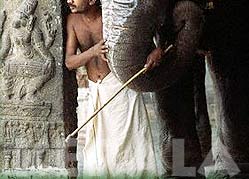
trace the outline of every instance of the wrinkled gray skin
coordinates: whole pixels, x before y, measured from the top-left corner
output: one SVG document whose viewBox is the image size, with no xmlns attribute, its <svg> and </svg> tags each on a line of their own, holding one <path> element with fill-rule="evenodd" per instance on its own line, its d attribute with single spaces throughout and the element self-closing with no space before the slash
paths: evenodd
<svg viewBox="0 0 249 179">
<path fill-rule="evenodd" d="M 158 24 L 162 23 L 163 15 L 170 20 L 172 16 L 172 23 L 174 26 L 170 27 L 174 38 L 166 39 L 169 43 L 174 43 L 176 49 L 167 55 L 160 66 L 135 80 L 129 87 L 138 91 L 156 91 L 157 100 L 159 105 L 160 114 L 163 120 L 163 129 L 161 133 L 162 146 L 162 157 L 164 166 L 166 170 L 166 175 L 171 175 L 172 171 L 172 140 L 182 138 L 185 143 L 185 166 L 199 167 L 204 157 L 210 149 L 211 143 L 211 131 L 208 118 L 206 104 L 204 83 L 205 69 L 204 62 L 200 62 L 194 58 L 196 50 L 198 46 L 201 33 L 202 20 L 203 16 L 202 12 L 198 5 L 190 1 L 183 1 L 176 3 L 171 7 L 163 7 L 172 4 L 167 0 L 160 0 L 156 1 L 148 0 L 133 1 L 115 0 L 102 0 L 103 12 L 104 36 L 107 40 L 110 50 L 107 56 L 110 61 L 109 64 L 112 71 L 123 83 L 144 66 L 147 56 L 155 47 L 152 39 L 158 29 Z M 166 12 L 169 8 L 173 8 L 172 12 Z M 159 34 L 164 36 L 167 31 Z"/>
<path fill-rule="evenodd" d="M 107 57 L 110 61 L 110 66 L 112 70 L 120 80 L 124 82 L 143 67 L 146 61 L 147 56 L 155 47 L 153 40 L 153 36 L 155 36 L 158 24 L 161 23 L 160 19 L 162 5 L 166 0 L 150 1 L 152 0 L 136 0 L 128 1 L 131 3 L 122 3 L 126 1 L 118 0 L 102 0 L 104 31 L 104 36 L 107 40 L 107 44 L 111 47 Z M 191 67 L 192 59 L 198 44 L 198 39 L 201 33 L 200 28 L 202 17 L 202 12 L 196 5 L 189 1 L 185 4 L 179 3 L 178 7 L 175 10 L 174 16 L 175 24 L 175 30 L 179 31 L 176 43 L 176 58 L 164 59 L 165 63 L 161 64 L 157 69 L 146 74 L 142 77 L 137 79 L 130 87 L 139 91 L 155 91 L 169 86 L 182 76 Z M 184 27 L 182 26 L 187 18 L 188 21 Z"/>
</svg>

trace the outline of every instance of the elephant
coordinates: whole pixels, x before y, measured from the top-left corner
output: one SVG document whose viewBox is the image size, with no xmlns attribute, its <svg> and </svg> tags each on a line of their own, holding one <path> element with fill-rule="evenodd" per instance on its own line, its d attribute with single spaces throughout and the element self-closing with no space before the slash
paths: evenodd
<svg viewBox="0 0 249 179">
<path fill-rule="evenodd" d="M 225 155 L 220 146 L 224 146 L 231 158 L 239 168 L 240 172 L 236 178 L 248 178 L 249 168 L 249 128 L 248 124 L 249 120 L 248 116 L 249 106 L 249 54 L 248 56 L 249 48 L 249 38 L 248 34 L 249 30 L 248 20 L 249 14 L 248 10 L 249 6 L 249 2 L 245 0 L 235 1 L 227 0 L 225 1 L 214 1 L 214 9 L 209 12 L 206 16 L 206 22 L 204 35 L 206 38 L 204 39 L 206 48 L 212 52 L 212 57 L 208 61 L 208 65 L 210 69 L 212 78 L 215 84 L 216 96 L 218 100 L 219 117 L 217 121 L 219 141 L 215 158 L 219 158 L 220 159 L 215 161 L 217 166 L 223 166 L 226 170 L 231 170 L 225 161 L 227 156 Z M 224 172 L 227 176 L 230 173 Z"/>
<path fill-rule="evenodd" d="M 211 130 L 207 110 L 204 81 L 205 73 L 205 63 L 196 54 L 202 32 L 203 20 L 204 15 L 201 2 L 197 1 L 182 0 L 184 1 L 158 0 L 153 1 L 149 0 L 138 1 L 140 0 L 102 0 L 103 33 L 109 48 L 107 56 L 109 60 L 109 66 L 112 71 L 120 81 L 125 82 L 134 74 L 144 66 L 147 57 L 155 47 L 153 39 L 156 33 L 160 38 L 158 43 L 162 46 L 166 44 L 174 44 L 174 49 L 164 56 L 161 64 L 153 70 L 149 71 L 132 82 L 129 87 L 137 91 L 155 91 L 160 114 L 162 119 L 161 144 L 163 165 L 165 169 L 165 177 L 175 175 L 172 162 L 172 143 L 174 139 L 184 139 L 185 145 L 185 166 L 192 166 L 198 168 L 201 164 L 205 155 L 207 154 L 211 147 Z"/>
</svg>

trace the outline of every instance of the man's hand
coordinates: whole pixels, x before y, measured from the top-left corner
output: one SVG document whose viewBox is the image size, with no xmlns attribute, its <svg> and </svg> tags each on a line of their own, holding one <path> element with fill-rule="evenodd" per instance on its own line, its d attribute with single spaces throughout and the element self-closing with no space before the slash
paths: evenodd
<svg viewBox="0 0 249 179">
<path fill-rule="evenodd" d="M 164 54 L 164 51 L 159 47 L 156 48 L 148 55 L 146 65 L 145 63 L 145 67 L 148 69 L 146 70 L 150 70 L 156 67 L 157 66 L 159 66 L 162 58 Z"/>
<path fill-rule="evenodd" d="M 108 60 L 105 56 L 105 55 L 108 51 L 108 47 L 109 46 L 105 45 L 105 42 L 102 38 L 102 40 L 95 45 L 94 45 L 92 49 L 93 49 L 93 55 L 107 62 Z"/>
</svg>

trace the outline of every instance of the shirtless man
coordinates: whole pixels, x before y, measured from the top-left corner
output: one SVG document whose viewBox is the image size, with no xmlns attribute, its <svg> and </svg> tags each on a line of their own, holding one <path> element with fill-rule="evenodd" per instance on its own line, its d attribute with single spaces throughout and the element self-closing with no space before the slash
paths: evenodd
<svg viewBox="0 0 249 179">
<path fill-rule="evenodd" d="M 94 2 L 97 0 L 67 0 L 67 1 L 72 13 L 68 16 L 67 23 L 67 34 L 66 57 L 66 65 L 69 70 L 73 69 L 77 69 L 78 67 L 85 66 L 87 70 L 88 77 L 91 81 L 96 82 L 103 79 L 110 71 L 110 70 L 107 64 L 107 60 L 104 54 L 109 51 L 102 38 L 102 23 L 101 8 Z M 78 48 L 80 49 L 81 53 L 77 55 L 76 53 Z"/>
<path fill-rule="evenodd" d="M 150 125 L 142 94 L 128 88 L 124 88 L 119 94 L 118 97 L 113 100 L 86 126 L 86 142 L 83 150 L 84 160 L 84 175 L 95 176 L 99 176 L 104 175 L 113 178 L 124 175 L 128 175 L 145 179 L 148 178 L 153 179 L 158 175 Z M 88 112 L 91 114 L 94 110 L 102 105 L 116 92 L 120 89 L 122 85 L 110 71 L 104 54 L 109 51 L 102 38 L 102 21 L 100 3 L 98 0 L 66 0 L 72 12 L 68 17 L 67 22 L 67 32 L 66 55 L 65 64 L 69 70 L 76 69 L 81 66 L 85 66 L 88 74 L 90 95 Z M 154 67 L 155 63 L 148 63 L 149 66 Z M 82 53 L 77 54 L 78 47 Z"/>
<path fill-rule="evenodd" d="M 68 16 L 67 23 L 67 35 L 66 58 L 66 65 L 69 70 L 79 68 L 77 67 L 86 66 L 87 71 L 89 79 L 95 82 L 98 80 L 102 80 L 110 71 L 110 70 L 107 64 L 107 60 L 104 54 L 108 52 L 108 47 L 104 44 L 104 40 L 102 38 L 102 24 L 101 7 L 97 4 L 101 4 L 95 0 L 67 0 L 67 1 L 72 13 Z M 157 66 L 163 54 L 162 49 L 156 48 L 148 57 L 146 65 L 149 70 Z M 77 51 L 78 47 L 82 53 L 80 55 L 76 55 L 76 51 Z"/>
</svg>

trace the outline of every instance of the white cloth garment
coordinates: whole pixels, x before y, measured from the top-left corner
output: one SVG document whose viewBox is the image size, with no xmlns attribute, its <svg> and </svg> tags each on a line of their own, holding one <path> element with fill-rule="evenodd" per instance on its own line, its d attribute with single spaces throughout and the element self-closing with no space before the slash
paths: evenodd
<svg viewBox="0 0 249 179">
<path fill-rule="evenodd" d="M 87 124 L 86 129 L 86 142 L 84 150 L 84 167 L 83 174 L 89 176 L 104 176 L 107 178 L 111 178 L 117 176 L 143 178 L 153 178 L 153 176 L 157 176 L 157 170 L 155 158 L 155 154 L 150 125 L 142 94 L 128 88 L 126 88 L 119 93 L 117 97 L 112 100 L 92 121 Z M 89 116 L 92 115 L 95 109 L 100 107 L 107 102 L 110 97 L 120 89 L 122 85 L 111 72 L 101 82 L 95 83 L 89 80 L 89 88 L 90 94 L 89 105 L 90 109 L 88 110 Z"/>
</svg>

